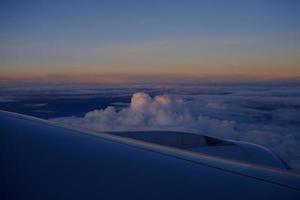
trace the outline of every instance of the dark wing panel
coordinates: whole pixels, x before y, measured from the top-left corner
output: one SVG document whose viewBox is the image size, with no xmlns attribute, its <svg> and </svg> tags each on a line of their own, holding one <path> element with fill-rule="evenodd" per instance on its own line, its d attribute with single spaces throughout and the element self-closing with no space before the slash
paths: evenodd
<svg viewBox="0 0 300 200">
<path fill-rule="evenodd" d="M 166 149 L 147 146 L 143 147 L 143 143 L 135 144 L 123 138 L 113 140 L 104 135 L 98 137 L 70 129 L 63 128 L 43 121 L 4 112 L 0 112 L 0 154 L 1 170 L 0 174 L 1 180 L 1 199 L 256 199 L 299 199 L 300 192 L 297 188 L 299 183 L 299 176 L 286 173 L 276 175 L 276 171 L 267 172 L 269 178 L 276 177 L 268 181 L 265 177 L 266 169 L 257 168 L 253 169 L 249 165 L 246 169 L 240 165 L 232 166 L 230 171 L 227 167 L 212 165 L 216 163 L 221 165 L 222 161 L 217 161 L 212 158 L 198 156 L 196 160 L 184 153 L 168 153 Z M 252 171 L 256 172 L 257 176 L 251 176 Z M 250 176 L 242 171 L 250 171 Z M 284 184 L 280 183 L 281 178 Z M 224 165 L 228 165 L 224 160 Z M 257 177 L 259 175 L 265 178 Z M 234 170 L 240 171 L 235 173 Z"/>
</svg>

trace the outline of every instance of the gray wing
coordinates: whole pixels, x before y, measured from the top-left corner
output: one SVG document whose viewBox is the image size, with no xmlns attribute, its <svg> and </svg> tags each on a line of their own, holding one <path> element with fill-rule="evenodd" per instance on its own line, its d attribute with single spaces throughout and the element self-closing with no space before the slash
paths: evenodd
<svg viewBox="0 0 300 200">
<path fill-rule="evenodd" d="M 242 162 L 223 159 L 212 156 L 196 153 L 109 134 L 89 132 L 72 128 L 63 127 L 52 122 L 22 115 L 0 111 L 0 172 L 1 194 L 0 199 L 300 199 L 300 176 L 285 170 L 276 169 Z"/>
</svg>

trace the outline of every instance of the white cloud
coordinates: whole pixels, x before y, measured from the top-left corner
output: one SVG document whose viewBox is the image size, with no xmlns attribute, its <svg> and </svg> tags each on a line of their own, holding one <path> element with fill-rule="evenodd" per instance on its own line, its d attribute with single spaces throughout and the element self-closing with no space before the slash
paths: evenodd
<svg viewBox="0 0 300 200">
<path fill-rule="evenodd" d="M 125 130 L 135 130 L 159 128 L 167 128 L 171 126 L 188 123 L 190 123 L 194 120 L 191 116 L 183 101 L 179 100 L 173 99 L 167 96 L 157 96 L 153 98 L 147 94 L 143 93 L 135 93 L 132 97 L 130 106 L 119 111 L 118 111 L 113 107 L 110 106 L 105 109 L 96 110 L 86 113 L 84 117 L 82 118 L 73 117 L 59 118 L 53 120 L 79 126 L 98 131 Z"/>
</svg>

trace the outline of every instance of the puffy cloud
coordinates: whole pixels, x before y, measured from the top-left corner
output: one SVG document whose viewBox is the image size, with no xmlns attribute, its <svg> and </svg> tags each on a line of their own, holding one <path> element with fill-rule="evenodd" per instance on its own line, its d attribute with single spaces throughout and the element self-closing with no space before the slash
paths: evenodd
<svg viewBox="0 0 300 200">
<path fill-rule="evenodd" d="M 241 140 L 258 144 L 265 146 L 273 150 L 295 170 L 300 172 L 300 136 L 296 134 L 297 128 L 284 127 L 260 122 L 245 120 L 241 117 L 232 118 L 231 116 L 243 116 L 243 112 L 254 112 L 253 116 L 260 114 L 266 115 L 265 110 L 242 108 L 245 104 L 248 106 L 247 102 L 236 103 L 234 97 L 229 100 L 222 96 L 225 100 L 221 102 L 208 98 L 209 102 L 198 97 L 193 100 L 187 101 L 175 96 L 160 95 L 153 97 L 145 93 L 138 92 L 133 94 L 130 105 L 119 110 L 114 107 L 110 106 L 104 109 L 96 110 L 86 113 L 84 117 L 66 117 L 52 119 L 55 121 L 96 131 L 160 130 L 168 130 L 185 131 L 227 139 Z M 232 106 L 229 101 L 233 101 Z M 256 102 L 255 105 L 260 106 Z"/>
<path fill-rule="evenodd" d="M 157 96 L 153 98 L 145 93 L 135 93 L 132 97 L 131 101 L 130 106 L 118 111 L 112 106 L 107 107 L 106 109 L 96 110 L 86 113 L 83 118 L 74 117 L 58 118 L 54 119 L 54 120 L 98 131 L 125 130 L 132 130 L 157 129 L 161 129 L 168 128 L 171 126 L 183 125 L 186 123 L 190 123 L 194 120 L 191 116 L 188 110 L 183 101 L 174 99 L 164 95 L 162 96 Z"/>
</svg>

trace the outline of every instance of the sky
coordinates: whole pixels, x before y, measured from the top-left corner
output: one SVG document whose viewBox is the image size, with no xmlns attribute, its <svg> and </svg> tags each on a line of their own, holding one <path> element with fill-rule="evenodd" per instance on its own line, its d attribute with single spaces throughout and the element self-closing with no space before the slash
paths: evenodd
<svg viewBox="0 0 300 200">
<path fill-rule="evenodd" d="M 94 1 L 42 1 L 6 1 L 0 0 L 0 84 L 13 83 L 95 83 L 112 84 L 135 83 L 184 83 L 207 82 L 230 82 L 288 80 L 300 80 L 300 1 L 294 0 L 231 0 L 225 1 L 221 0 L 175 1 L 162 0 Z"/>
</svg>

